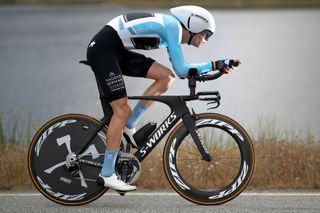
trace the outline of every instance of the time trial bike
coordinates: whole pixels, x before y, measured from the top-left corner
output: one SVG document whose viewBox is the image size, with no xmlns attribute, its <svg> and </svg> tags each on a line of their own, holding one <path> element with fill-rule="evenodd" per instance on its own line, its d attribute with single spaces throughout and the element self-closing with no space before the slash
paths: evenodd
<svg viewBox="0 0 320 213">
<path fill-rule="evenodd" d="M 211 105 L 210 109 L 217 108 L 220 104 L 220 95 L 218 91 L 196 92 L 196 85 L 198 81 L 208 81 L 216 79 L 223 75 L 222 72 L 206 75 L 193 75 L 191 71 L 187 81 L 190 91 L 190 95 L 168 96 L 133 96 L 128 98 L 134 100 L 151 100 L 164 103 L 170 107 L 171 112 L 158 127 L 150 123 L 138 130 L 134 136 L 139 146 L 134 148 L 129 138 L 124 134 L 116 165 L 116 174 L 124 181 L 131 184 L 138 179 L 141 169 L 141 163 L 159 143 L 164 136 L 171 132 L 164 146 L 163 153 L 163 166 L 166 177 L 174 190 L 184 198 L 197 204 L 206 205 L 217 205 L 227 202 L 239 195 L 247 186 L 253 174 L 255 158 L 253 144 L 247 132 L 235 121 L 225 115 L 214 113 L 195 113 L 193 109 L 188 109 L 187 102 L 199 100 Z M 111 108 L 105 101 L 101 100 L 104 117 L 100 120 L 81 114 L 70 114 L 62 115 L 51 120 L 41 127 L 35 135 L 30 145 L 28 153 L 28 169 L 32 180 L 37 189 L 47 198 L 59 204 L 72 206 L 86 204 L 95 200 L 104 194 L 109 189 L 102 186 L 98 176 L 102 168 L 105 150 L 106 133 L 112 114 Z M 118 192 L 123 196 L 123 192 Z"/>
</svg>

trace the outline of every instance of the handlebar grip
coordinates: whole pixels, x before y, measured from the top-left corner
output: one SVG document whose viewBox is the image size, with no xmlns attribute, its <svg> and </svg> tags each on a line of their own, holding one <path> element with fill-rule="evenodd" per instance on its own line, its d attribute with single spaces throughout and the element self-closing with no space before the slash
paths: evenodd
<svg viewBox="0 0 320 213">
<path fill-rule="evenodd" d="M 220 77 L 225 73 L 222 72 L 218 72 L 213 74 L 207 75 L 197 76 L 194 78 L 198 81 L 206 81 L 218 79 Z"/>
<path fill-rule="evenodd" d="M 236 67 L 239 66 L 240 63 L 237 61 L 238 62 L 233 61 L 232 63 L 234 63 L 232 65 Z"/>
</svg>

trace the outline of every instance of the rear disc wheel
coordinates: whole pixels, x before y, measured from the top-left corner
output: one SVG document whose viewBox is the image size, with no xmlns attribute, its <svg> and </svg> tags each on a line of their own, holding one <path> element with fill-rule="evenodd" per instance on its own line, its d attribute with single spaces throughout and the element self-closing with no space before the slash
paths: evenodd
<svg viewBox="0 0 320 213">
<path fill-rule="evenodd" d="M 31 179 L 38 190 L 47 198 L 57 203 L 64 205 L 82 205 L 93 201 L 105 193 L 107 189 L 97 184 L 96 180 L 101 170 L 105 151 L 105 138 L 106 128 L 102 128 L 94 137 L 88 147 L 83 153 L 76 157 L 75 153 L 79 152 L 85 144 L 91 137 L 100 125 L 99 121 L 86 115 L 74 114 L 66 114 L 53 119 L 47 123 L 37 132 L 30 145 L 28 153 L 28 168 Z"/>
</svg>

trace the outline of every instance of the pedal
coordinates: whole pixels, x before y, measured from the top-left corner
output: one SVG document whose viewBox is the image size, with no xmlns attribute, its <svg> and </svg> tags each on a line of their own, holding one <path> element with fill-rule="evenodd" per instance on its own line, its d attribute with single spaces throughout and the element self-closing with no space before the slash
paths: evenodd
<svg viewBox="0 0 320 213">
<path fill-rule="evenodd" d="M 99 177 L 98 177 L 96 181 L 96 183 L 100 186 L 104 186 L 104 182 L 103 178 Z"/>
<path fill-rule="evenodd" d="M 117 193 L 122 196 L 125 196 L 126 192 L 122 191 L 120 191 L 116 190 Z"/>
</svg>

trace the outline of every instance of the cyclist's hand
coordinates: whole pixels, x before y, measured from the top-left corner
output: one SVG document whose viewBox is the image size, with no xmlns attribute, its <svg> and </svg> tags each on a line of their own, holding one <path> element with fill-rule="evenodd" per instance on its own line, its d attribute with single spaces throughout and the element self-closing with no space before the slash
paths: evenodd
<svg viewBox="0 0 320 213">
<path fill-rule="evenodd" d="M 238 65 L 242 63 L 241 62 L 240 60 L 230 59 L 225 59 L 223 60 L 219 60 L 214 62 L 214 70 L 218 70 L 227 74 L 228 74 L 236 68 L 234 67 L 240 66 Z"/>
</svg>

